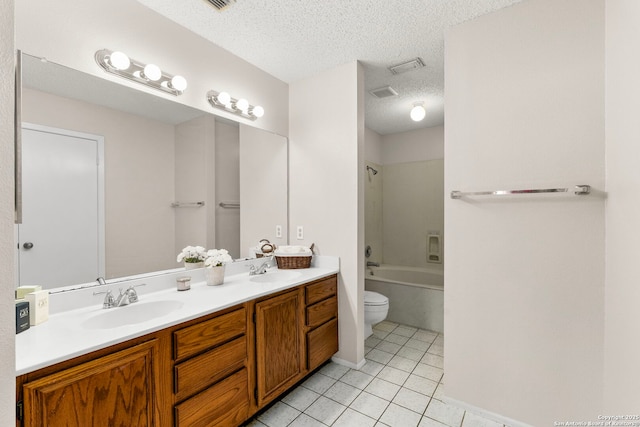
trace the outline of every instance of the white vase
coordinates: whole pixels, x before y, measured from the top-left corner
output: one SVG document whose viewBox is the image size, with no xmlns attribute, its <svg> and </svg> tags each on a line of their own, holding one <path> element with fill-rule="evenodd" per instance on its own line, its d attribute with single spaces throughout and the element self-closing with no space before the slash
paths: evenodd
<svg viewBox="0 0 640 427">
<path fill-rule="evenodd" d="M 184 268 L 187 270 L 200 268 L 204 267 L 204 261 L 200 261 L 202 262 L 193 263 L 189 262 L 184 262 Z"/>
<path fill-rule="evenodd" d="M 205 268 L 207 285 L 214 286 L 223 284 L 224 280 L 225 266 L 223 264 L 222 266 L 210 267 Z"/>
</svg>

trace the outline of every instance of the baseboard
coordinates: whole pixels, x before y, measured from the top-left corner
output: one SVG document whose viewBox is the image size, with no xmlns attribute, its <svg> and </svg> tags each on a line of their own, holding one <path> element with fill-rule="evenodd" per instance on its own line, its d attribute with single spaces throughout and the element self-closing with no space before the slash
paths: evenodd
<svg viewBox="0 0 640 427">
<path fill-rule="evenodd" d="M 359 370 L 365 365 L 366 361 L 364 358 L 356 364 L 353 363 L 343 359 L 333 356 L 331 359 L 334 363 L 354 369 Z"/>
<path fill-rule="evenodd" d="M 444 395 L 442 400 L 446 403 L 466 410 L 475 414 L 483 417 L 497 422 L 501 424 L 506 425 L 510 427 L 534 427 L 529 424 L 524 423 L 481 408 L 475 406 L 462 401 L 461 401 L 445 396 Z"/>
</svg>

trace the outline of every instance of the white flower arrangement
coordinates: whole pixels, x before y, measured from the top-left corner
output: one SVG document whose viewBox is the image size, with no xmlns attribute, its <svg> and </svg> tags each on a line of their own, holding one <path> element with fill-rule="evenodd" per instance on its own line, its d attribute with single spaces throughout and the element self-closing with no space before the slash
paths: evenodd
<svg viewBox="0 0 640 427">
<path fill-rule="evenodd" d="M 204 261 L 207 257 L 207 253 L 205 248 L 200 246 L 188 246 L 183 249 L 181 253 L 178 254 L 177 258 L 177 262 L 196 263 Z"/>
<path fill-rule="evenodd" d="M 218 266 L 222 266 L 228 263 L 233 261 L 232 257 L 231 257 L 226 249 L 213 249 L 206 251 L 205 266 L 210 268 Z"/>
</svg>

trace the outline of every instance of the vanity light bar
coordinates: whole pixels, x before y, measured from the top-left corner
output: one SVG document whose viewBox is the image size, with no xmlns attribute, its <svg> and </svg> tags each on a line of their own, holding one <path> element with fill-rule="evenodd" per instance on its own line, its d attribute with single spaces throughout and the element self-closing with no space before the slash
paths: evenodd
<svg viewBox="0 0 640 427">
<path fill-rule="evenodd" d="M 121 52 L 115 52 L 107 49 L 103 49 L 96 52 L 95 57 L 96 62 L 107 72 L 148 86 L 176 96 L 181 95 L 187 87 L 187 83 L 183 76 L 169 74 L 163 71 L 157 66 L 153 64 L 146 64 L 128 57 Z"/>
<path fill-rule="evenodd" d="M 264 115 L 264 109 L 260 106 L 254 106 L 248 103 L 247 99 L 237 99 L 233 98 L 226 92 L 217 92 L 212 90 L 207 93 L 207 100 L 213 107 L 221 109 L 225 111 L 230 112 L 251 120 L 256 120 Z"/>
</svg>

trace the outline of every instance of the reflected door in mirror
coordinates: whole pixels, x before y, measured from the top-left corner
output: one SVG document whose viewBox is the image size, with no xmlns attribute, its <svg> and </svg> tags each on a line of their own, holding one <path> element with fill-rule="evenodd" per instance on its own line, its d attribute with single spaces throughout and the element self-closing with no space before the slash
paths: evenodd
<svg viewBox="0 0 640 427">
<path fill-rule="evenodd" d="M 100 188 L 100 138 L 57 129 L 28 125 L 23 127 L 23 223 L 17 227 L 18 285 L 39 285 L 48 288 L 76 283 L 92 282 L 98 277 L 104 275 L 104 262 L 101 247 L 103 238 L 100 232 L 101 204 L 102 192 Z"/>
</svg>

